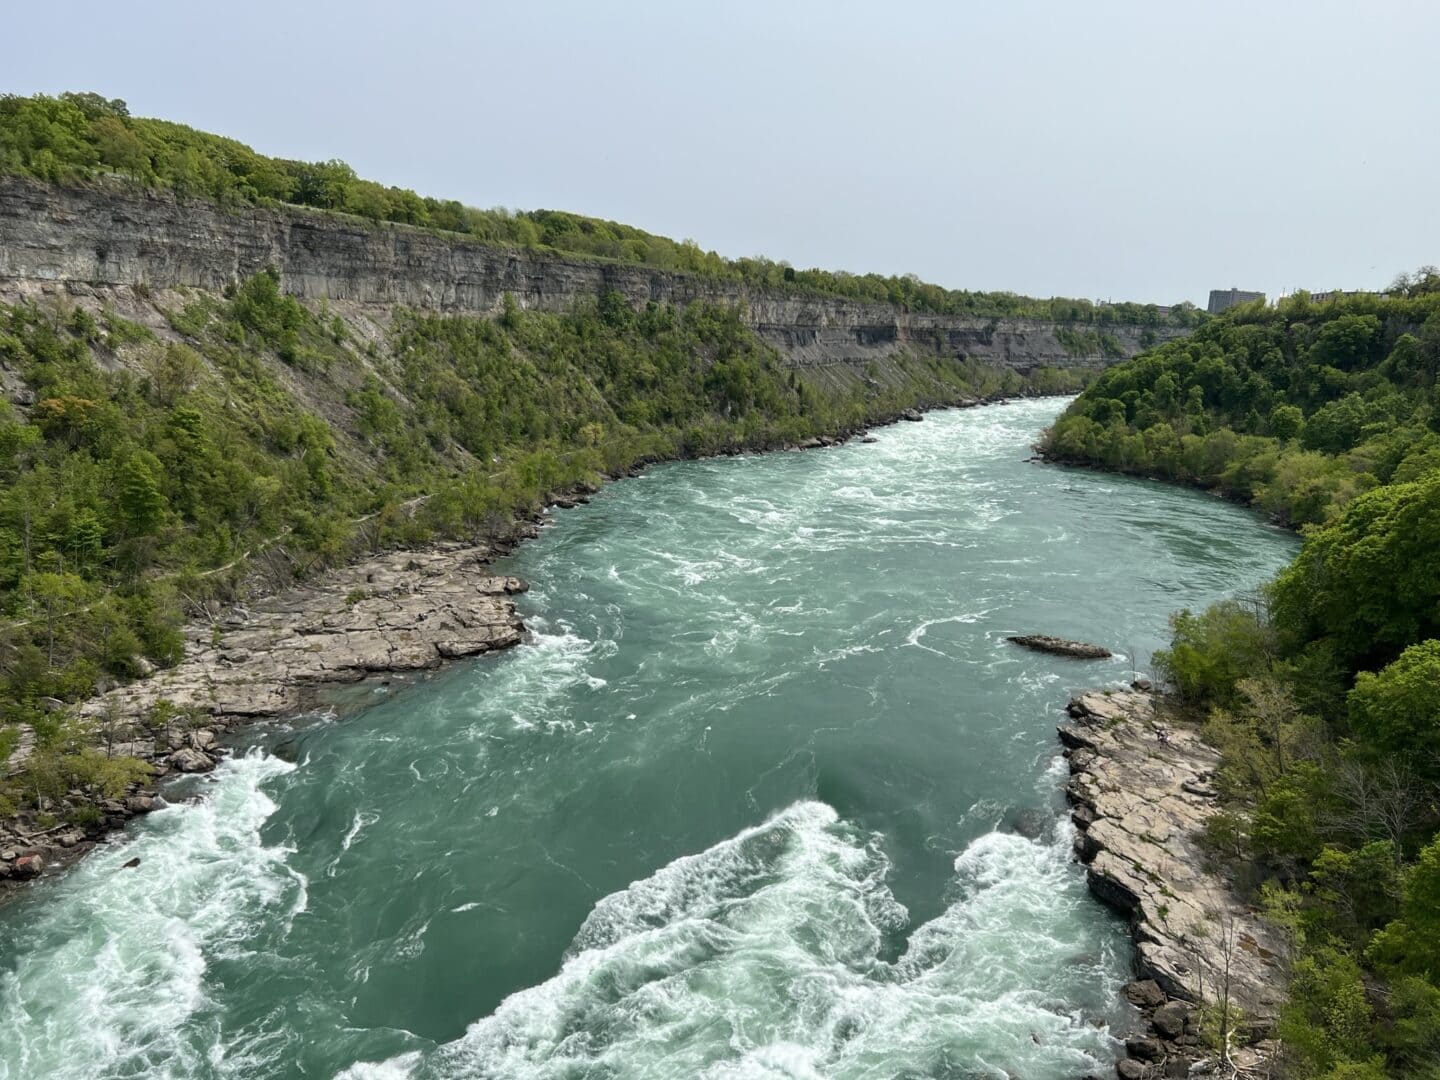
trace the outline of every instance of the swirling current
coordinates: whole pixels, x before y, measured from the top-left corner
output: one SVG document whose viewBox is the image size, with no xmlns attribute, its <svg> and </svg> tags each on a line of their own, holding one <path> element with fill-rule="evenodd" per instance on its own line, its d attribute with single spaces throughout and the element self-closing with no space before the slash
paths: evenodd
<svg viewBox="0 0 1440 1080">
<path fill-rule="evenodd" d="M 377 688 L 361 712 L 251 730 L 238 754 L 107 847 L 0 908 L 0 1079 L 161 1077 L 672 1078 L 1074 1078 L 1110 1068 L 1129 1014 L 1120 994 L 1131 952 L 1121 923 L 1088 895 L 1063 814 L 1054 726 L 1069 689 L 1125 681 L 1165 641 L 1167 615 L 1254 586 L 1290 557 L 1295 540 L 1243 510 L 1190 490 L 1025 462 L 1031 441 L 1064 403 L 1054 399 L 935 414 L 835 450 L 670 464 L 606 489 L 502 564 L 534 585 L 521 604 L 534 642 L 396 692 Z M 1022 651 L 1004 640 L 1025 631 L 1100 641 L 1119 653 L 1089 664 Z"/>
</svg>

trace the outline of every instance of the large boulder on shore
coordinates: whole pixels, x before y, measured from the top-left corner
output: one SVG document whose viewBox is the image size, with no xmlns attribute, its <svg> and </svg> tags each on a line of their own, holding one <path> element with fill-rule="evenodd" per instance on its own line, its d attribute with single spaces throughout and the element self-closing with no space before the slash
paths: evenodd
<svg viewBox="0 0 1440 1080">
<path fill-rule="evenodd" d="M 169 758 L 169 765 L 178 771 L 186 773 L 194 773 L 208 771 L 214 767 L 215 763 L 213 759 L 201 751 L 190 747 L 182 747 L 171 754 Z"/>
<path fill-rule="evenodd" d="M 39 854 L 26 854 L 16 859 L 13 865 L 15 876 L 22 878 L 32 878 L 37 877 L 43 872 L 45 865 L 45 859 Z"/>
<path fill-rule="evenodd" d="M 1102 659 L 1110 657 L 1112 653 L 1102 646 L 1046 635 L 1016 635 L 1007 637 L 1010 642 L 1039 651 L 1081 659 Z"/>
</svg>

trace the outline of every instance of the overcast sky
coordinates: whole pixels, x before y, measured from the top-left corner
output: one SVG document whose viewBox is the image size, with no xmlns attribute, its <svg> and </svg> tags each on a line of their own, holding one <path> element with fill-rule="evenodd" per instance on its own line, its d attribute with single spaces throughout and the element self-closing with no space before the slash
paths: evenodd
<svg viewBox="0 0 1440 1080">
<path fill-rule="evenodd" d="M 195 1 L 8 3 L 0 13 L 0 89 L 24 93 L 86 88 L 129 101 L 133 114 L 169 118 L 237 138 L 278 157 L 346 159 L 363 176 L 484 207 L 560 208 L 612 218 L 735 256 L 762 254 L 810 267 L 916 274 L 945 286 L 1203 305 L 1210 287 L 1281 289 L 1383 286 L 1399 271 L 1440 260 L 1440 2 L 1353 2 L 902 2 L 467 2 L 463 0 L 201 3 Z"/>
</svg>

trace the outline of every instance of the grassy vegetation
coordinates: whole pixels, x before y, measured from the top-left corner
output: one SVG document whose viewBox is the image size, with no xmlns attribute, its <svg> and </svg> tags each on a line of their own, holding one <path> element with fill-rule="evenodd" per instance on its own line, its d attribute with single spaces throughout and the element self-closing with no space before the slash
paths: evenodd
<svg viewBox="0 0 1440 1080">
<path fill-rule="evenodd" d="M 526 313 L 510 302 L 496 318 L 447 317 L 399 310 L 385 333 L 299 304 L 266 272 L 222 296 L 198 293 L 167 315 L 170 333 L 158 334 L 107 309 L 94 312 L 66 303 L 0 307 L 0 364 L 23 384 L 24 408 L 0 405 L 0 727 L 0 761 L 9 756 L 18 724 L 34 728 L 40 746 L 29 775 L 9 785 L 10 800 L 33 800 L 49 791 L 116 782 L 106 756 L 94 757 L 64 707 L 105 685 L 175 663 L 183 653 L 182 618 L 263 565 L 275 586 L 365 550 L 447 537 L 484 539 L 553 493 L 648 460 L 774 447 L 850 429 L 904 409 L 1002 393 L 1072 391 L 1080 384 L 1070 372 L 1040 371 L 1027 378 L 973 364 L 909 358 L 836 389 L 819 390 L 792 371 L 746 327 L 737 309 L 703 304 L 635 310 L 613 292 L 569 315 Z"/>
<path fill-rule="evenodd" d="M 119 176 L 137 184 L 167 188 L 184 197 L 204 197 L 228 205 L 287 203 L 464 234 L 484 243 L 529 247 L 677 270 L 770 288 L 827 294 L 898 305 L 908 310 L 989 317 L 1026 316 L 1077 324 L 1194 326 L 1205 316 L 1187 303 L 1163 314 L 1156 306 L 1131 303 L 1099 305 L 1079 299 L 1036 299 L 1005 292 L 948 290 L 913 277 L 803 270 L 763 257 L 728 260 L 689 241 L 678 242 L 618 223 L 554 210 L 513 212 L 501 209 L 481 210 L 360 179 L 344 161 L 302 162 L 265 157 L 239 142 L 166 121 L 131 117 L 124 103 L 89 93 L 0 97 L 0 171 L 57 183 L 78 183 L 99 175 Z"/>
<path fill-rule="evenodd" d="M 1301 553 L 1259 597 L 1175 616 L 1173 645 L 1156 660 L 1223 756 L 1217 780 L 1229 807 L 1211 820 L 1208 843 L 1295 941 L 1290 997 L 1280 1025 L 1287 1076 L 1339 1080 L 1440 1077 L 1440 396 L 1440 276 L 1429 270 L 1398 281 L 1389 300 L 1367 295 L 1314 306 L 1302 295 L 1271 309 L 1255 304 L 1208 323 L 1189 341 L 1168 345 L 1107 372 L 1078 399 L 1045 439 L 1054 457 L 1221 488 L 1305 530 Z"/>
</svg>

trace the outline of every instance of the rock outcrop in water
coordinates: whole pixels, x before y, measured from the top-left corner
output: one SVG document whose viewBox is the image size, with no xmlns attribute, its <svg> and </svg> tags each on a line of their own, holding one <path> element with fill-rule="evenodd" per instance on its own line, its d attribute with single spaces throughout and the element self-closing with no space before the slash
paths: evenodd
<svg viewBox="0 0 1440 1080">
<path fill-rule="evenodd" d="M 1110 657 L 1112 653 L 1104 647 L 1087 643 L 1040 634 L 1041 635 L 1020 635 L 1010 636 L 1007 640 L 1018 645 L 1038 651 L 1080 659 L 1102 659 Z"/>
<path fill-rule="evenodd" d="M 168 191 L 138 189 L 117 183 L 61 188 L 13 176 L 0 178 L 0 299 L 60 286 L 72 291 L 142 288 L 148 291 L 193 288 L 217 292 L 271 266 L 280 272 L 283 290 L 303 299 L 378 307 L 401 305 L 439 311 L 497 313 L 507 292 L 529 310 L 563 311 L 608 289 L 621 293 L 634 305 L 711 301 L 742 305 L 753 328 L 797 367 L 856 366 L 888 359 L 902 352 L 973 359 L 994 367 L 1027 371 L 1040 366 L 1102 368 L 1190 331 L 1171 326 L 1105 325 L 1112 355 L 1077 351 L 1060 340 L 1064 328 L 1045 320 L 936 315 L 842 297 L 774 290 L 642 266 L 479 244 L 461 236 L 289 206 L 221 208 L 205 200 L 181 200 Z"/>
<path fill-rule="evenodd" d="M 1184 1076 L 1190 1063 L 1204 1058 L 1191 1007 L 1216 1004 L 1225 996 L 1240 1012 L 1251 1036 L 1268 1035 L 1284 997 L 1283 940 L 1237 897 L 1229 882 L 1212 869 L 1197 840 L 1208 818 L 1220 809 L 1211 779 L 1220 757 L 1192 728 L 1164 726 L 1157 717 L 1158 694 L 1134 688 L 1124 692 L 1080 694 L 1067 707 L 1073 721 L 1058 728 L 1073 774 L 1066 788 L 1078 834 L 1076 844 L 1092 893 L 1130 917 L 1136 948 L 1137 981 L 1126 990 L 1130 1000 L 1145 1011 L 1152 1034 L 1126 1042 L 1132 1059 L 1121 1062 L 1121 1077 Z M 1246 1048 L 1246 1056 L 1264 1052 Z"/>
</svg>

